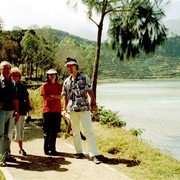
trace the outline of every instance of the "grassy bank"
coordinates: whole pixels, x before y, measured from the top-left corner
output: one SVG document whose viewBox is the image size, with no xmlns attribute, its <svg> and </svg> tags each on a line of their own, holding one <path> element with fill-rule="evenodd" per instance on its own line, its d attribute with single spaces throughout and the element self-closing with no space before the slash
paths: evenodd
<svg viewBox="0 0 180 180">
<path fill-rule="evenodd" d="M 150 146 L 145 142 L 132 135 L 128 132 L 121 128 L 114 128 L 101 125 L 97 123 L 95 125 L 95 129 L 98 140 L 98 145 L 100 150 L 102 154 L 109 158 L 111 165 L 122 172 L 122 171 L 133 179 L 180 179 L 180 162 L 179 162 L 168 155 L 164 154 L 157 149 Z"/>
<path fill-rule="evenodd" d="M 2 172 L 0 170 L 0 180 L 5 180 L 5 178 Z"/>
</svg>

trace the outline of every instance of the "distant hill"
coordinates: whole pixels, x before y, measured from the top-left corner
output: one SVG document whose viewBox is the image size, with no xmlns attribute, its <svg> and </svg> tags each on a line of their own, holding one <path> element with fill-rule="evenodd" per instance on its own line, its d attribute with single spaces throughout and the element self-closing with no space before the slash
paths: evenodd
<svg viewBox="0 0 180 180">
<path fill-rule="evenodd" d="M 170 20 L 164 21 L 165 26 L 168 28 L 168 33 L 170 36 L 175 35 L 180 35 L 180 19 L 172 19 L 174 20 Z"/>
<path fill-rule="evenodd" d="M 99 69 L 99 78 L 102 79 L 110 78 L 129 79 L 149 79 L 170 78 L 180 78 L 180 59 L 168 58 L 161 55 L 153 54 L 147 56 L 143 54 L 143 58 L 138 58 L 134 60 L 126 62 L 122 62 L 118 59 L 115 58 L 117 53 L 108 48 L 107 49 L 104 43 L 102 44 L 101 59 Z M 96 42 L 87 40 L 88 39 L 81 38 L 60 30 L 52 29 L 52 33 L 55 35 L 59 42 L 64 38 L 66 37 L 70 37 L 74 39 L 79 43 L 82 44 L 82 43 L 87 44 L 91 44 L 96 45 Z M 177 25 L 175 25 L 178 21 L 169 21 L 168 26 L 170 30 L 175 33 L 176 32 L 180 35 L 180 21 L 177 27 Z M 175 31 L 175 26 L 177 30 L 177 31 Z M 178 27 L 179 27 L 179 31 L 178 32 Z M 170 28 L 171 24 L 172 28 Z"/>
<path fill-rule="evenodd" d="M 52 34 L 56 37 L 57 42 L 61 42 L 64 38 L 68 37 L 74 39 L 78 42 L 80 42 L 84 44 L 84 43 L 87 44 L 95 44 L 95 42 L 93 41 L 89 41 L 91 40 L 85 39 L 80 37 L 69 33 L 61 30 L 54 29 L 50 29 L 46 28 L 48 29 L 38 29 L 38 31 L 46 31 Z"/>
</svg>

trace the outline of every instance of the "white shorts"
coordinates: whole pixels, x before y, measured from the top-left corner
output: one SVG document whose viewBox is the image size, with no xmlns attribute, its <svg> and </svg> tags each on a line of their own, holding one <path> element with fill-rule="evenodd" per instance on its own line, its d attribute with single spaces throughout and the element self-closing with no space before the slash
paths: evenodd
<svg viewBox="0 0 180 180">
<path fill-rule="evenodd" d="M 25 117 L 26 116 L 22 115 L 18 118 L 20 119 L 15 123 L 15 118 L 11 119 L 9 125 L 8 134 L 8 136 L 12 141 L 13 137 L 13 131 L 15 126 L 15 140 L 18 141 L 23 141 L 24 139 L 24 127 Z"/>
</svg>

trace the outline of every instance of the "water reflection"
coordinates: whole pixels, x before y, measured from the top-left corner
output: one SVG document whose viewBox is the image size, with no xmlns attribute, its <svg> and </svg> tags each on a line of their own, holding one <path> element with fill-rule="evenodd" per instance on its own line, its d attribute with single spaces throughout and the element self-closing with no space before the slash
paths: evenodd
<svg viewBox="0 0 180 180">
<path fill-rule="evenodd" d="M 145 82 L 147 81 L 140 82 L 136 82 L 125 82 L 115 83 L 99 84 L 97 88 L 97 100 L 99 105 L 102 105 L 109 109 L 113 110 L 118 111 L 120 115 L 127 123 L 127 128 L 140 128 L 145 130 L 141 137 L 151 143 L 155 146 L 166 152 L 171 153 L 176 159 L 180 160 L 180 82 L 176 81 L 163 81 Z"/>
</svg>

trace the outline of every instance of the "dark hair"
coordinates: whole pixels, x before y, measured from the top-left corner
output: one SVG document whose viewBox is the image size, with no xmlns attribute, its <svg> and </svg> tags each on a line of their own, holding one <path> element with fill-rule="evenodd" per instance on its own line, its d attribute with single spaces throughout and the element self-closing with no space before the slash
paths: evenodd
<svg viewBox="0 0 180 180">
<path fill-rule="evenodd" d="M 73 62 L 77 63 L 77 60 L 75 58 L 67 57 L 65 63 L 72 61 L 75 61 Z"/>
</svg>

